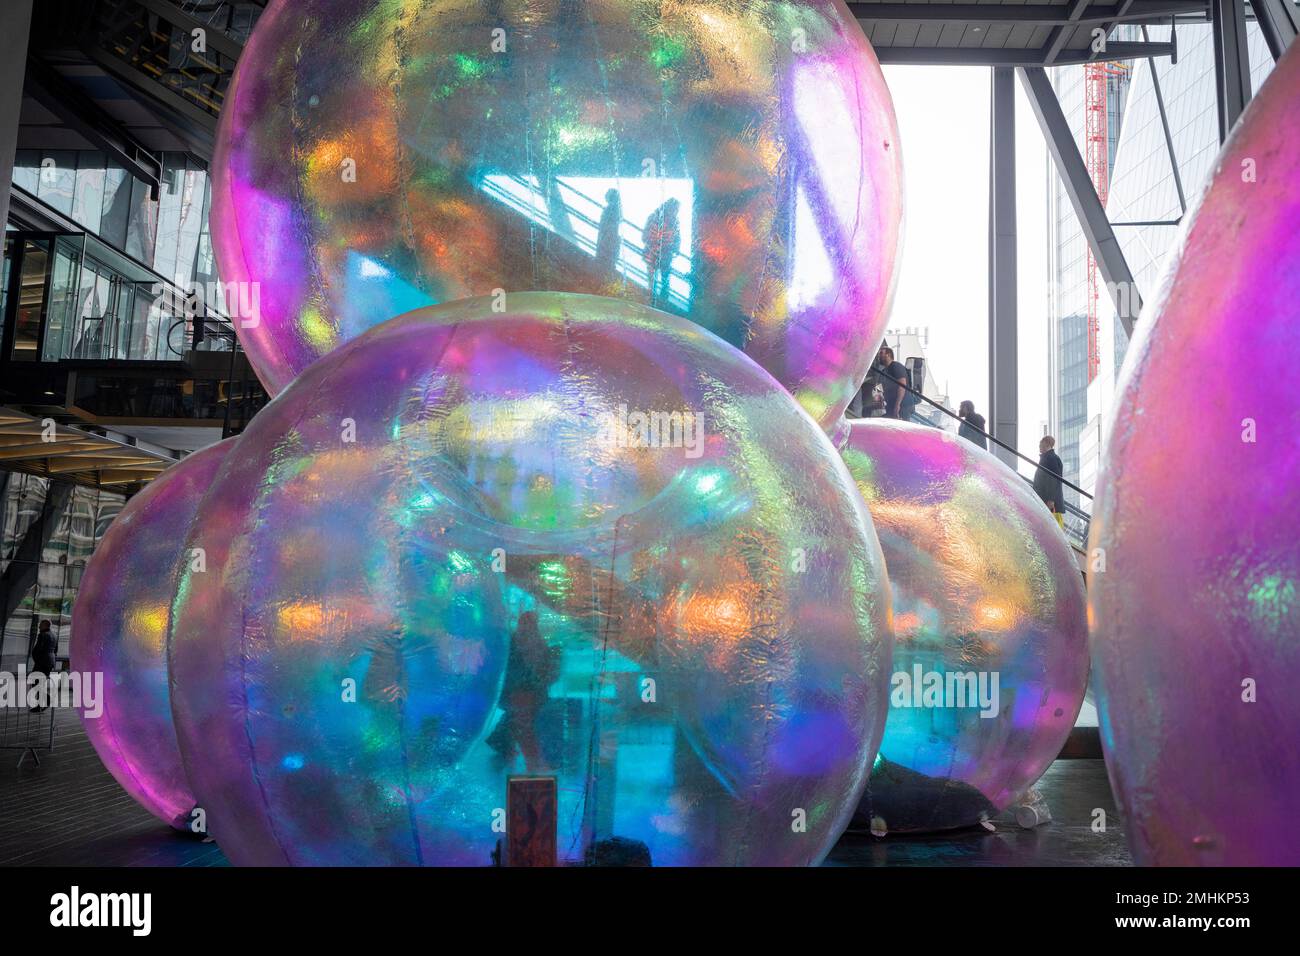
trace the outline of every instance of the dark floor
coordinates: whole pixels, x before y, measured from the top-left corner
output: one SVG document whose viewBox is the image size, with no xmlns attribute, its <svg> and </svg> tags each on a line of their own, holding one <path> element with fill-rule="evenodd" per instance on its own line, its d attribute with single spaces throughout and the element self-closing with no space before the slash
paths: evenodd
<svg viewBox="0 0 1300 956">
<path fill-rule="evenodd" d="M 19 768 L 20 749 L 0 750 L 0 865 L 222 866 L 227 864 L 218 847 L 171 831 L 130 799 L 103 767 L 85 735 L 74 710 L 53 711 L 54 750 L 40 753 L 40 766 L 27 754 Z M 1057 760 L 1037 785 L 1051 811 L 1052 822 L 1033 830 L 1023 830 L 1008 817 L 996 819 L 994 832 L 980 828 L 921 837 L 846 835 L 827 858 L 827 866 L 922 866 L 945 865 L 988 866 L 1106 866 L 1131 864 L 1101 759 Z M 49 740 L 50 713 L 34 718 L 9 710 L 0 729 L 0 742 L 7 746 L 27 739 L 42 746 Z M 1092 831 L 1095 809 L 1105 810 L 1105 833 Z"/>
<path fill-rule="evenodd" d="M 891 836 L 881 840 L 866 834 L 847 833 L 828 856 L 825 865 L 842 866 L 1117 866 L 1132 865 L 1102 759 L 1059 759 L 1050 766 L 1036 786 L 1050 810 L 1051 822 L 1031 830 L 1021 829 L 1009 813 L 995 818 L 993 832 L 980 827 L 926 836 Z M 1096 809 L 1104 810 L 1105 831 L 1096 833 L 1092 828 Z"/>
</svg>

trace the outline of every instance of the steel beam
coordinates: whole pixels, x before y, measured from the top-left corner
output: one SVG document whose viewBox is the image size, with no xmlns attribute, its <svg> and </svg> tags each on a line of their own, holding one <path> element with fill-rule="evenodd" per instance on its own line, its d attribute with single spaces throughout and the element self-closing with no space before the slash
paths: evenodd
<svg viewBox="0 0 1300 956">
<path fill-rule="evenodd" d="M 1066 13 L 1066 24 L 1054 26 L 1043 48 L 1044 62 L 1047 65 L 1055 64 L 1071 33 L 1069 27 L 1075 25 L 1080 20 L 1089 4 L 1089 0 L 1074 0 Z"/>
<path fill-rule="evenodd" d="M 1099 28 L 1103 37 L 1103 43 L 1093 54 L 1092 60 L 1104 62 L 1113 60 L 1109 49 L 1110 45 L 1109 40 L 1110 34 L 1118 23 L 1128 21 L 1130 11 L 1135 0 L 1123 0 L 1117 11 L 1116 17 L 1103 22 Z"/>
<path fill-rule="evenodd" d="M 1275 61 L 1279 59 L 1300 32 L 1300 14 L 1292 0 L 1251 0 L 1251 6 L 1260 30 Z"/>
<path fill-rule="evenodd" d="M 1224 142 L 1249 101 L 1252 93 L 1244 13 L 1244 0 L 1210 0 L 1220 141 Z"/>
<path fill-rule="evenodd" d="M 1020 78 L 1081 228 L 1096 261 L 1126 333 L 1132 335 L 1134 322 L 1140 310 L 1141 298 L 1121 248 L 1102 205 L 1061 107 L 1045 71 L 1039 67 L 1019 70 Z"/>
<path fill-rule="evenodd" d="M 1023 49 L 971 47 L 896 47 L 880 46 L 875 51 L 880 63 L 906 65 L 970 65 L 1014 68 L 1073 65 L 1091 62 L 1099 58 L 1090 47 L 1063 49 L 1052 59 L 1048 47 Z M 1104 55 L 1106 62 L 1149 57 L 1170 57 L 1175 51 L 1174 44 L 1165 42 L 1150 42 L 1117 41 L 1108 43 Z"/>
<path fill-rule="evenodd" d="M 1015 131 L 1015 88 L 1012 70 L 1003 68 L 992 70 L 990 125 L 990 218 L 989 281 L 991 285 L 989 324 L 990 433 L 1012 448 L 1018 446 L 1017 254 Z M 998 447 L 995 453 L 1010 467 L 1016 468 L 1015 457 Z"/>
<path fill-rule="evenodd" d="M 202 30 L 207 48 L 214 50 L 224 56 L 237 61 L 242 53 L 242 45 L 219 29 L 196 18 L 183 10 L 175 3 L 168 0 L 134 0 L 137 4 L 166 21 L 181 28 L 191 35 L 195 29 Z"/>
<path fill-rule="evenodd" d="M 1180 204 L 1181 213 L 1185 214 L 1187 210 L 1187 204 L 1180 171 L 1167 114 L 1165 103 L 1157 69 L 1153 58 L 1148 58 L 1148 66 L 1151 76 L 1153 89 L 1160 117 L 1173 177 Z M 1143 39 L 1147 39 L 1147 28 L 1143 25 L 1142 29 Z"/>
<path fill-rule="evenodd" d="M 13 171 L 23 99 L 25 67 L 33 4 L 32 0 L 11 0 L 6 4 L 5 28 L 0 36 L 0 230 L 7 223 Z"/>
<path fill-rule="evenodd" d="M 1088 0 L 1075 0 L 1070 6 L 1041 3 L 1030 4 L 912 3 L 848 3 L 850 11 L 861 22 L 898 22 L 991 24 L 1000 23 L 1066 27 L 1074 25 L 1093 25 L 1110 21 L 1165 18 L 1178 15 L 1205 15 L 1208 0 L 1133 0 L 1129 3 L 1101 4 L 1089 5 Z"/>
<path fill-rule="evenodd" d="M 94 101 L 47 63 L 32 55 L 27 62 L 27 93 L 98 150 L 102 151 L 134 177 L 149 185 L 155 199 L 160 185 L 162 170 L 161 161 L 104 113 Z"/>
</svg>

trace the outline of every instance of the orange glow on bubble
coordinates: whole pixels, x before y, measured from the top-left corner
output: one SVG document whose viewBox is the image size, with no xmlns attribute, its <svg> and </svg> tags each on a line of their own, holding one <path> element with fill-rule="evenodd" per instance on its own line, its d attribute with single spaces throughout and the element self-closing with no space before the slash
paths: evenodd
<svg viewBox="0 0 1300 956">
<path fill-rule="evenodd" d="M 128 612 L 127 623 L 127 630 L 135 640 L 146 647 L 152 653 L 162 653 L 169 620 L 169 608 L 165 605 L 160 603 L 148 605 L 136 605 Z"/>
<path fill-rule="evenodd" d="M 911 636 L 920 629 L 922 623 L 919 615 L 914 612 L 904 612 L 893 617 L 893 628 L 897 638 L 905 638 Z"/>
<path fill-rule="evenodd" d="M 280 631 L 291 640 L 312 640 L 323 628 L 327 619 L 327 613 L 320 602 L 296 601 L 278 608 L 277 621 Z"/>
<path fill-rule="evenodd" d="M 974 610 L 976 620 L 981 627 L 990 630 L 998 631 L 1009 630 L 1015 627 L 1018 616 L 1012 607 L 1004 603 L 994 600 L 985 600 L 977 604 Z"/>
</svg>

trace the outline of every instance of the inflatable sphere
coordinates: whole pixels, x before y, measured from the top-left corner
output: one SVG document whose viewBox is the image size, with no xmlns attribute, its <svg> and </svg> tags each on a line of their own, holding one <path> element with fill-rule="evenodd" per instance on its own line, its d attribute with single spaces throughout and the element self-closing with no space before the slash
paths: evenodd
<svg viewBox="0 0 1300 956">
<path fill-rule="evenodd" d="M 496 292 L 545 290 L 614 296 L 688 318 L 738 347 L 765 368 L 826 427 L 837 421 L 865 375 L 885 328 L 899 239 L 902 197 L 898 136 L 891 100 L 874 52 L 842 1 L 580 0 L 566 3 L 454 3 L 447 0 L 283 0 L 267 8 L 244 50 L 220 120 L 213 170 L 212 236 L 232 315 L 254 368 L 273 395 L 315 360 L 379 322 L 421 306 Z"/>
<path fill-rule="evenodd" d="M 647 857 L 653 865 L 806 864 L 819 861 L 849 821 L 884 725 L 890 645 L 887 586 L 870 522 L 830 441 L 771 376 L 726 343 L 682 319 L 620 300 L 558 293 L 510 293 L 417 310 L 373 329 L 311 367 L 254 419 L 229 460 L 189 539 L 208 554 L 208 572 L 188 574 L 177 604 L 172 649 L 179 736 L 189 772 L 217 842 L 235 864 L 492 864 L 513 775 L 555 779 L 557 859 L 564 863 Z"/>
<path fill-rule="evenodd" d="M 98 707 L 82 710 L 82 724 L 102 762 L 124 789 L 153 815 L 178 829 L 187 829 L 195 802 L 185 775 L 173 725 L 165 648 L 173 597 L 182 567 L 191 560 L 183 545 L 192 520 L 220 465 L 235 445 L 232 438 L 193 454 L 165 471 L 126 503 L 85 568 L 73 608 L 70 644 L 70 669 L 77 674 L 103 674 L 103 693 Z"/>
<path fill-rule="evenodd" d="M 1140 865 L 1300 865 L 1300 828 L 1294 808 L 1300 772 L 1300 519 L 1296 491 L 1300 468 L 1300 427 L 1293 390 L 1300 377 L 1300 145 L 1300 52 L 1293 48 L 1280 61 L 1223 147 L 1209 185 L 1172 252 L 1161 291 L 1145 305 L 1126 359 L 1109 428 L 1093 517 L 1091 547 L 1103 549 L 1105 573 L 1090 574 L 1093 669 L 1105 759 L 1135 859 Z M 1205 369 L 1224 366 L 1225 348 L 1246 363 L 1231 386 L 1204 402 Z"/>
<path fill-rule="evenodd" d="M 853 825 L 897 832 L 939 830 L 971 825 L 1006 808 L 1041 776 L 1062 748 L 1081 707 L 1088 675 L 1084 582 L 1069 546 L 1053 517 L 1024 480 L 983 449 L 952 434 L 926 426 L 880 419 L 853 421 L 842 455 L 873 517 L 891 583 L 895 644 L 889 712 L 881 749 Z"/>
</svg>

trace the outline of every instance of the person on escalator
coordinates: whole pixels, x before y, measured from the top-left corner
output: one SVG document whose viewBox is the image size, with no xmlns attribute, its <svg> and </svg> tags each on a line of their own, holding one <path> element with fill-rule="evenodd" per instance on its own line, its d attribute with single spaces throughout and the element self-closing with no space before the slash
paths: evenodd
<svg viewBox="0 0 1300 956">
<path fill-rule="evenodd" d="M 1063 463 L 1060 457 L 1054 452 L 1055 438 L 1049 435 L 1040 439 L 1040 459 L 1033 482 L 1035 491 L 1052 512 L 1061 527 L 1064 523 L 1064 507 L 1062 478 L 1063 472 Z"/>
<path fill-rule="evenodd" d="M 960 438 L 964 438 L 984 449 L 988 450 L 988 441 L 986 435 L 986 421 L 984 417 L 976 412 L 972 401 L 966 400 L 959 405 L 959 416 L 961 423 L 958 434 Z"/>
<path fill-rule="evenodd" d="M 670 198 L 652 212 L 642 231 L 643 256 L 645 260 L 650 281 L 652 304 L 658 305 L 660 300 L 668 297 L 674 257 L 679 253 L 681 241 L 679 217 L 680 202 L 675 198 Z"/>
<path fill-rule="evenodd" d="M 612 277 L 616 271 L 621 243 L 620 230 L 623 217 L 619 190 L 611 187 L 605 194 L 605 206 L 599 220 L 595 254 L 596 264 L 606 276 Z"/>
<path fill-rule="evenodd" d="M 905 386 L 911 385 L 910 377 L 906 366 L 896 360 L 892 348 L 882 345 L 878 357 L 878 365 L 881 375 L 885 406 L 885 418 L 901 419 L 910 417 L 911 408 L 915 406 L 915 399 Z"/>
</svg>

